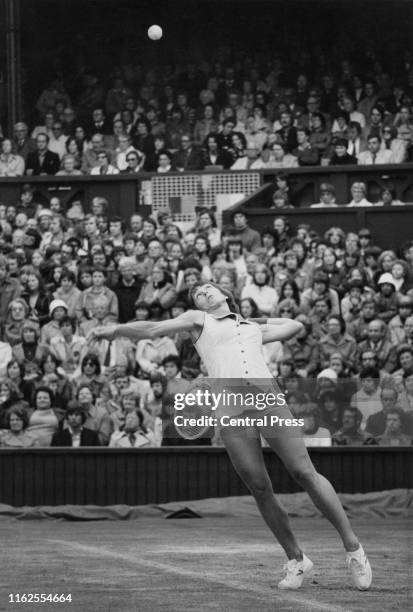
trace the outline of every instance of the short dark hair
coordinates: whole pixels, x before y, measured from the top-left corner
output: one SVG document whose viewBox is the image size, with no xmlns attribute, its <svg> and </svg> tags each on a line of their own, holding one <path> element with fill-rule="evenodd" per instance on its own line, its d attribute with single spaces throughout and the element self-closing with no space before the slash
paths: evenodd
<svg viewBox="0 0 413 612">
<path fill-rule="evenodd" d="M 164 366 L 170 363 L 171 363 L 175 364 L 178 370 L 179 371 L 180 371 L 182 367 L 182 363 L 180 358 L 176 355 L 169 354 L 162 361 L 162 366 Z"/>
<path fill-rule="evenodd" d="M 72 317 L 68 316 L 64 316 L 59 322 L 59 327 L 61 327 L 66 324 L 69 323 L 71 326 L 73 334 L 76 330 L 76 319 Z"/>
</svg>

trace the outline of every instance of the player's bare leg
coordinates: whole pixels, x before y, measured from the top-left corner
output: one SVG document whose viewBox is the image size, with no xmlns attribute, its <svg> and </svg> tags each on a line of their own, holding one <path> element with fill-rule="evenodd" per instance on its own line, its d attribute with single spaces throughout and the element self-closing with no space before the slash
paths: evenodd
<svg viewBox="0 0 413 612">
<path fill-rule="evenodd" d="M 316 471 L 309 456 L 302 437 L 268 435 L 269 431 L 262 431 L 264 437 L 280 458 L 291 475 L 303 488 L 309 495 L 315 505 L 337 530 L 343 542 L 344 547 L 347 552 L 346 557 L 347 564 L 352 573 L 355 584 L 361 590 L 367 590 L 371 583 L 372 575 L 370 565 L 361 545 L 351 526 L 350 522 L 332 485 L 327 479 Z"/>
</svg>

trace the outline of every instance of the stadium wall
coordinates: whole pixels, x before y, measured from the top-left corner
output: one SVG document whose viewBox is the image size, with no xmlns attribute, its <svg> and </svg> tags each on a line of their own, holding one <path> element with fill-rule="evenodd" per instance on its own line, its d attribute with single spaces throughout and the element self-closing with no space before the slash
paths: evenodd
<svg viewBox="0 0 413 612">
<path fill-rule="evenodd" d="M 248 493 L 231 465 L 224 448 L 186 447 L 135 450 L 125 449 L 54 449 L 0 450 L 0 503 L 17 507 L 46 505 L 51 506 L 70 504 L 79 505 L 87 504 L 104 506 L 118 504 L 134 505 L 151 504 L 216 497 L 236 496 Z M 340 493 L 359 493 L 412 487 L 412 461 L 413 447 L 391 448 L 352 447 L 348 448 L 319 448 L 310 449 L 311 458 L 319 471 L 326 476 Z M 291 478 L 274 453 L 269 449 L 264 449 L 265 460 L 276 492 L 281 493 L 297 492 L 301 490 Z"/>
</svg>

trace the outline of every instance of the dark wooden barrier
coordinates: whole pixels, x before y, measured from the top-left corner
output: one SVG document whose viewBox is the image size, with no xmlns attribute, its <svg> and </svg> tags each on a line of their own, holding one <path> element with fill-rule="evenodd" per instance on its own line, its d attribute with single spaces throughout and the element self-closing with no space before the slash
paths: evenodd
<svg viewBox="0 0 413 612">
<path fill-rule="evenodd" d="M 104 177 L 79 176 L 67 178 L 58 176 L 40 177 L 6 178 L 0 179 L 0 201 L 5 204 L 15 204 L 18 200 L 22 186 L 27 183 L 33 187 L 35 201 L 46 206 L 54 196 L 58 196 L 65 207 L 69 208 L 73 201 L 80 200 L 84 206 L 85 213 L 89 211 L 92 198 L 96 196 L 105 197 L 109 203 L 109 215 L 120 215 L 127 218 L 138 210 L 140 190 L 141 177 L 126 175 L 117 175 Z M 143 211 L 149 207 L 142 207 Z"/>
<path fill-rule="evenodd" d="M 337 203 L 344 205 L 351 201 L 350 189 L 353 182 L 360 181 L 366 183 L 367 187 L 368 201 L 377 202 L 380 198 L 380 191 L 391 183 L 396 190 L 397 198 L 404 202 L 413 203 L 413 163 L 405 164 L 354 166 L 334 166 L 299 168 L 286 169 L 281 171 L 287 173 L 291 182 L 292 202 L 295 206 L 302 208 L 319 201 L 321 183 L 329 183 L 335 186 Z M 261 170 L 263 183 L 273 183 L 277 170 Z"/>
<path fill-rule="evenodd" d="M 122 504 L 135 505 L 248 494 L 246 489 L 232 467 L 224 448 L 184 447 L 178 448 L 144 449 L 139 451 L 111 449 L 56 449 L 16 450 L 0 449 L 0 503 L 16 506 L 59 505 L 70 504 L 83 505 L 87 504 L 102 505 Z M 352 493 L 386 490 L 398 488 L 412 488 L 412 448 L 381 448 L 362 447 L 358 448 L 314 448 L 309 451 L 318 470 L 330 480 L 339 492 Z M 271 449 L 264 449 L 265 460 L 276 492 L 288 493 L 300 490 Z"/>
<path fill-rule="evenodd" d="M 338 226 L 346 232 L 357 232 L 362 228 L 369 228 L 374 236 L 374 242 L 383 248 L 392 249 L 397 249 L 405 242 L 413 239 L 413 204 L 402 207 L 386 208 L 382 207 L 352 208 L 341 207 L 324 209 L 311 209 L 307 208 L 295 209 L 289 209 L 278 211 L 274 209 L 249 207 L 249 198 L 224 212 L 224 223 L 230 223 L 231 213 L 241 209 L 247 212 L 248 220 L 251 227 L 260 231 L 268 226 L 272 226 L 274 218 L 278 216 L 286 217 L 294 235 L 294 229 L 300 224 L 308 224 L 321 235 L 332 226 Z"/>
</svg>

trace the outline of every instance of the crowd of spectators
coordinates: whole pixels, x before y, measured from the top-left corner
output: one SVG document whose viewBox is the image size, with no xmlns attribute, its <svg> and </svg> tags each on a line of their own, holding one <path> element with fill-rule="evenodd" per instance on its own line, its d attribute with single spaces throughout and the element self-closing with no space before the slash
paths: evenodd
<svg viewBox="0 0 413 612">
<path fill-rule="evenodd" d="M 285 76 L 280 58 L 258 67 L 248 59 L 225 67 L 220 62 L 192 64 L 180 70 L 149 70 L 138 74 L 136 67 L 128 65 L 113 70 L 111 81 L 105 83 L 90 71 L 83 74 L 80 87 L 69 96 L 62 77 L 54 80 L 40 94 L 36 104 L 37 120 L 30 126 L 23 121 L 16 123 L 12 134 L 3 134 L 0 158 L 0 176 L 45 175 L 73 176 L 82 174 L 105 175 L 143 172 L 197 171 L 211 166 L 236 170 L 273 168 L 278 169 L 303 166 L 359 164 L 363 165 L 413 162 L 413 74 L 411 53 L 406 53 L 397 76 L 393 77 L 376 58 L 364 66 L 363 73 L 347 59 L 315 75 L 308 69 Z"/>
<path fill-rule="evenodd" d="M 166 210 L 146 219 L 135 213 L 129 220 L 108 216 L 109 202 L 100 196 L 85 204 L 87 215 L 78 201 L 65 211 L 60 200 L 53 196 L 47 206 L 37 203 L 35 190 L 26 184 L 16 205 L 0 205 L 0 445 L 13 447 L 107 445 L 114 447 L 139 447 L 187 443 L 171 432 L 172 394 L 187 389 L 194 379 L 207 373 L 186 333 L 138 341 L 136 345 L 124 338 L 87 342 L 88 332 L 96 326 L 139 320 L 157 321 L 177 316 L 189 308 L 189 290 L 198 280 L 211 281 L 233 292 L 243 317 L 271 316 L 297 318 L 305 325 L 300 335 L 282 344 L 278 341 L 263 347 L 266 362 L 286 394 L 293 413 L 304 418 L 307 444 L 362 444 L 409 445 L 413 434 L 413 241 L 401 246 L 399 251 L 383 250 L 368 229 L 346 234 L 337 226 L 320 235 L 308 224 L 290 228 L 287 218 L 274 214 L 271 227 L 259 232 L 250 227 L 245 212 L 234 212 L 231 226 L 219 228 L 211 209 L 199 210 L 193 227 L 183 231 Z M 218 435 L 200 441 L 205 444 L 221 444 Z"/>
</svg>

